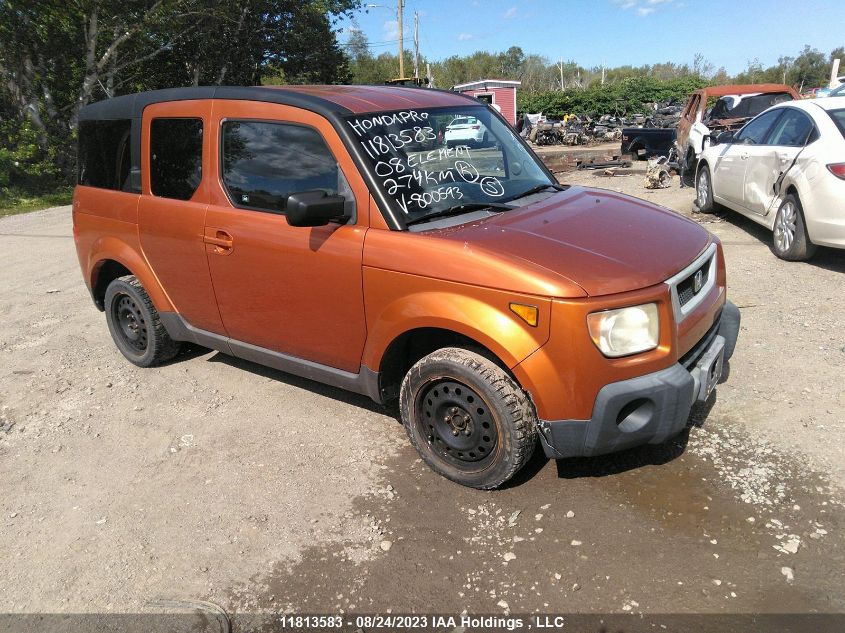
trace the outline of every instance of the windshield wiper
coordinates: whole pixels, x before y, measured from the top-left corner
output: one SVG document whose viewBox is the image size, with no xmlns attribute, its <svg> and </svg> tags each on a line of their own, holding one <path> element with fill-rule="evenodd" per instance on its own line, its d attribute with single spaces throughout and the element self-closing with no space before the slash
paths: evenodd
<svg viewBox="0 0 845 633">
<path fill-rule="evenodd" d="M 548 188 L 552 188 L 558 191 L 562 191 L 566 188 L 562 185 L 549 183 L 550 184 L 543 184 L 532 187 L 525 191 L 519 194 L 508 199 L 508 201 L 512 201 L 521 198 L 525 197 L 532 194 L 540 192 Z"/>
<path fill-rule="evenodd" d="M 474 202 L 457 205 L 410 220 L 405 222 L 407 226 L 429 221 L 438 218 L 457 215 L 471 211 L 489 209 L 497 211 L 503 211 L 512 210 L 514 207 L 510 205 L 501 203 L 478 203 Z"/>
</svg>

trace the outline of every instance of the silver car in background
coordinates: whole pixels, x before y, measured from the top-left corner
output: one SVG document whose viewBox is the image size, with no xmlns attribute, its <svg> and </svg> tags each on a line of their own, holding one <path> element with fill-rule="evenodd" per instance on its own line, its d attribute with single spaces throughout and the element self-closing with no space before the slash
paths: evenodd
<svg viewBox="0 0 845 633">
<path fill-rule="evenodd" d="M 782 103 L 770 108 L 750 121 L 736 133 L 726 132 L 711 139 L 711 145 L 702 154 L 696 170 L 696 206 L 700 212 L 711 213 L 719 204 L 740 213 L 773 231 L 773 250 L 782 259 L 797 261 L 812 258 L 817 246 L 845 248 L 845 96 Z"/>
</svg>

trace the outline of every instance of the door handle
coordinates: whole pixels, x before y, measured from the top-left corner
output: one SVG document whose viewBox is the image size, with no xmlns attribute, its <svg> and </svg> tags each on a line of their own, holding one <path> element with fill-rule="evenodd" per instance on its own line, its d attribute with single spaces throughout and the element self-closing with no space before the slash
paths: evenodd
<svg viewBox="0 0 845 633">
<path fill-rule="evenodd" d="M 233 238 L 229 233 L 221 229 L 217 229 L 212 227 L 206 227 L 203 238 L 203 242 L 213 247 L 212 252 L 223 255 L 227 255 L 231 253 L 233 249 Z"/>
</svg>

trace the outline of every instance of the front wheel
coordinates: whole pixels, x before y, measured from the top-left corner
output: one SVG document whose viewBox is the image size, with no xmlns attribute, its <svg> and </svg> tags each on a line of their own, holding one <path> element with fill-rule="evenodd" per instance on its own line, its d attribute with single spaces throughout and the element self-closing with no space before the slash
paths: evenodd
<svg viewBox="0 0 845 633">
<path fill-rule="evenodd" d="M 775 254 L 782 259 L 792 261 L 804 261 L 811 258 L 815 254 L 816 248 L 812 243 L 809 238 L 800 201 L 795 194 L 787 194 L 777 212 L 773 229 L 774 237 L 773 244 Z"/>
<path fill-rule="evenodd" d="M 715 208 L 713 198 L 712 177 L 708 164 L 702 164 L 696 177 L 696 206 L 698 211 L 702 213 L 713 213 Z"/>
<path fill-rule="evenodd" d="M 419 360 L 409 371 L 403 381 L 400 394 L 401 417 L 411 442 L 426 463 L 436 472 L 461 485 L 482 489 L 496 488 L 506 482 L 527 463 L 533 453 L 536 442 L 536 415 L 527 395 L 505 371 L 483 356 L 460 348 L 443 348 Z"/>
</svg>

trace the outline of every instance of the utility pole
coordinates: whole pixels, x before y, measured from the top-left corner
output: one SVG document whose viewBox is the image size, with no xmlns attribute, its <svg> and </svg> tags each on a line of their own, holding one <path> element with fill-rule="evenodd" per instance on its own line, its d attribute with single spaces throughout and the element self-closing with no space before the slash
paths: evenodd
<svg viewBox="0 0 845 633">
<path fill-rule="evenodd" d="M 397 0 L 397 10 L 398 30 L 399 38 L 398 42 L 399 54 L 399 77 L 404 79 L 404 52 L 403 29 L 403 16 L 404 0 Z"/>
<path fill-rule="evenodd" d="M 563 62 L 562 57 L 559 61 L 558 65 L 560 73 L 560 90 L 563 91 L 564 89 Z"/>
<path fill-rule="evenodd" d="M 416 10 L 414 13 L 414 46 L 415 50 L 414 63 L 414 78 L 419 80 L 419 22 L 418 13 Z"/>
<path fill-rule="evenodd" d="M 829 88 L 834 88 L 838 86 L 838 81 L 837 81 L 840 65 L 840 58 L 835 58 L 832 62 L 831 74 L 830 75 Z"/>
</svg>

